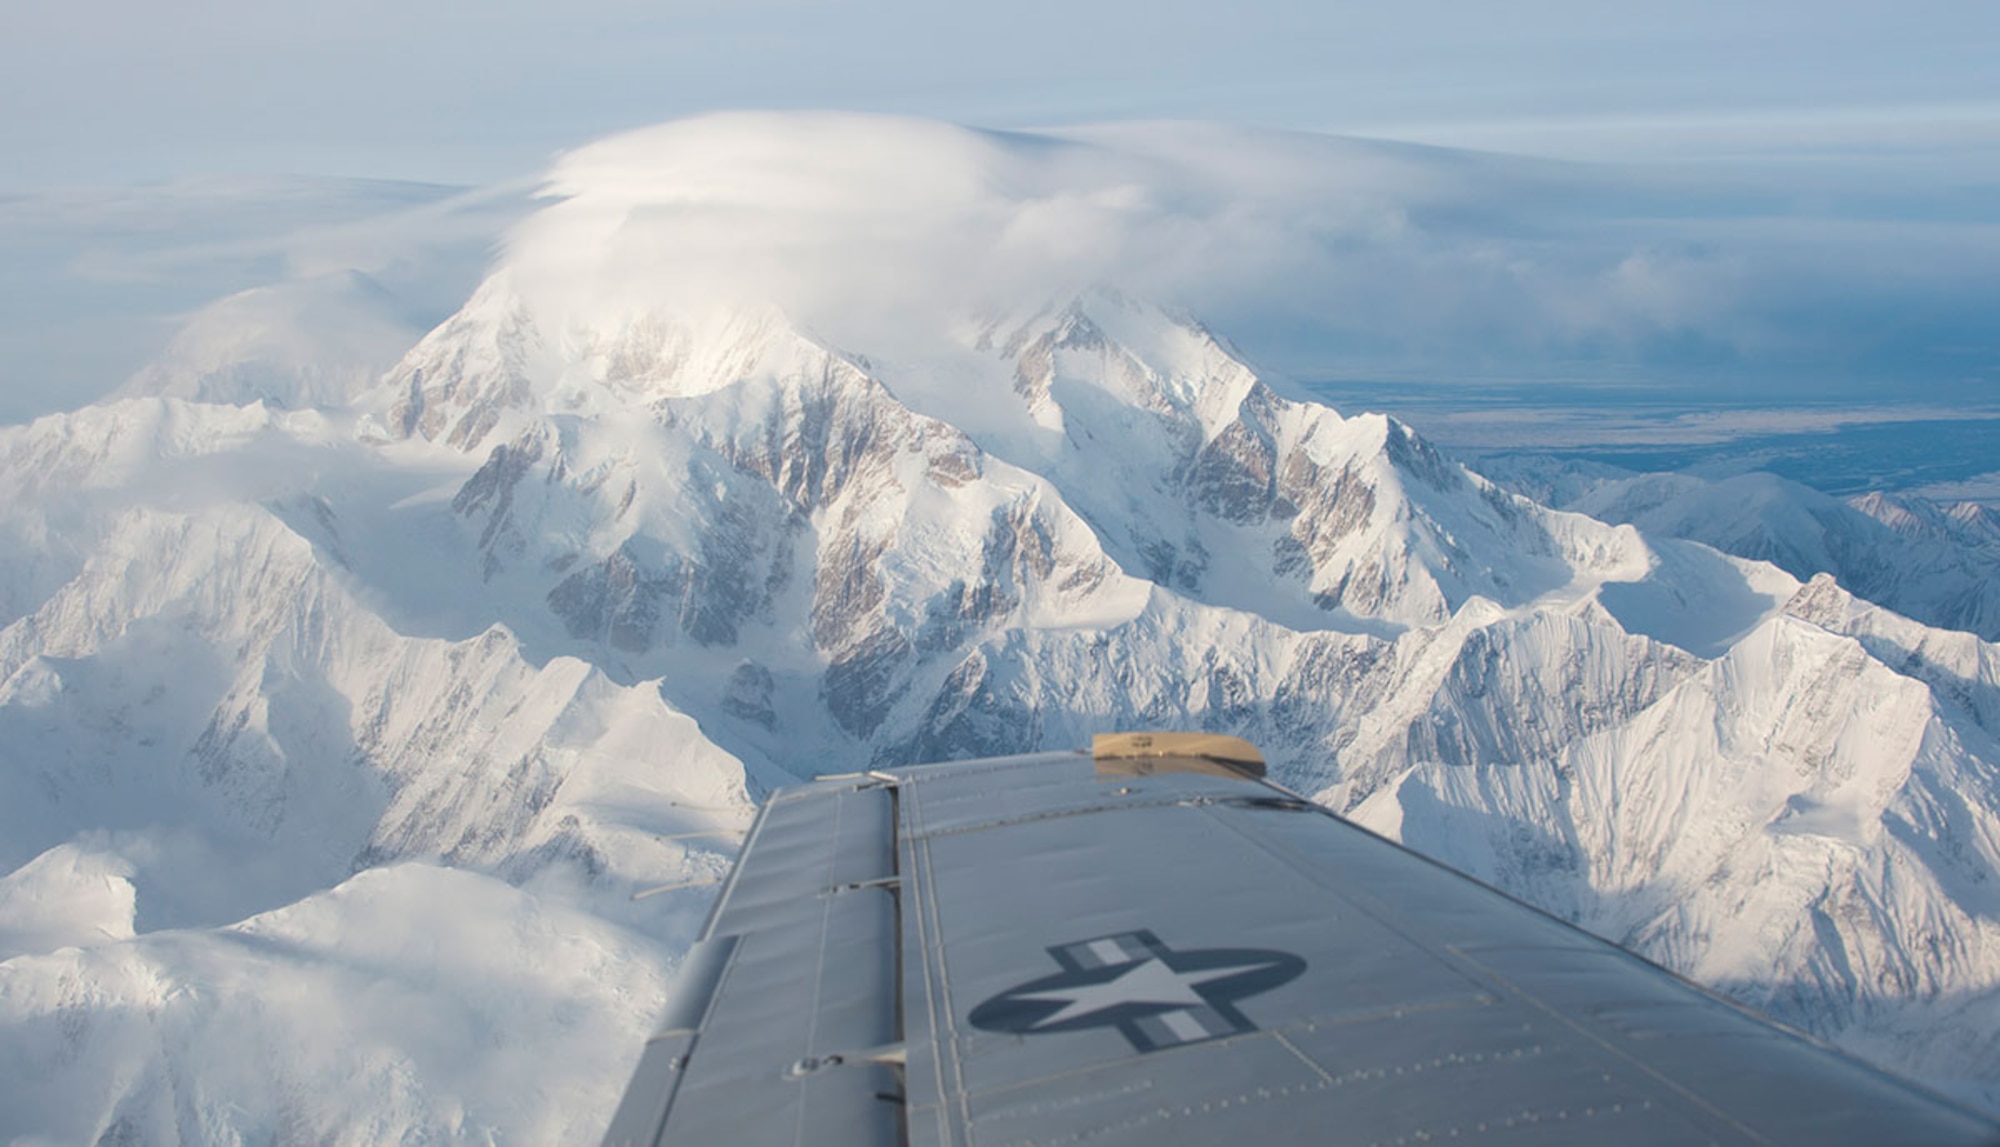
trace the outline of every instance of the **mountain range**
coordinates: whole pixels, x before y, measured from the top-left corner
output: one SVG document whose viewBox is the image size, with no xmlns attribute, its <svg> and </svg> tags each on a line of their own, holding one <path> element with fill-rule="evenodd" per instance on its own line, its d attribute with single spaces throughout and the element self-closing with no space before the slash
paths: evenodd
<svg viewBox="0 0 2000 1147">
<path fill-rule="evenodd" d="M 291 300 L 235 299 L 113 399 L 0 431 L 0 1132 L 48 1142 L 586 1141 L 600 1131 L 759 794 L 813 773 L 1077 745 L 1111 728 L 1202 728 L 1245 737 L 1265 750 L 1277 779 L 1345 815 L 1812 1033 L 1981 1105 L 2000 1095 L 2000 669 L 1990 515 L 1882 497 L 1847 505 L 1751 477 L 1740 488 L 1666 476 L 1500 485 L 1449 458 L 1392 417 L 1335 412 L 1262 375 L 1195 317 L 1101 285 L 906 325 L 856 345 L 777 303 L 627 296 L 546 277 L 532 225 L 462 308 L 379 374 L 367 366 L 396 328 L 365 282 L 331 282 L 335 349 L 296 336 Z M 588 208 L 588 187 L 544 213 Z"/>
</svg>

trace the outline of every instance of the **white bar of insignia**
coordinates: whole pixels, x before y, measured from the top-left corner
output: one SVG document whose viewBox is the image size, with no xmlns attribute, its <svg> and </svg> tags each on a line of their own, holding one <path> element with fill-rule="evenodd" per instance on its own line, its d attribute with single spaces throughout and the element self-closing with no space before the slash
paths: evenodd
<svg viewBox="0 0 2000 1147">
<path fill-rule="evenodd" d="M 1207 1038 L 1211 1033 L 1188 1010 L 1163 1013 L 1159 1018 L 1174 1034 L 1184 1041 L 1193 1041 Z"/>
</svg>

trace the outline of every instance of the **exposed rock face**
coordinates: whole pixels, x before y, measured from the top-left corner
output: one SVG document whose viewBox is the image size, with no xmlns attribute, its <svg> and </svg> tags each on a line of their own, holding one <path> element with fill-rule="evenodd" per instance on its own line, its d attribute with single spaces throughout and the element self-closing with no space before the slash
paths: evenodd
<svg viewBox="0 0 2000 1147">
<path fill-rule="evenodd" d="M 754 723 L 767 729 L 776 729 L 778 716 L 773 704 L 775 681 L 769 670 L 753 662 L 746 661 L 741 663 L 732 671 L 722 702 L 724 712 L 733 717 Z"/>
<path fill-rule="evenodd" d="M 386 386 L 397 397 L 388 414 L 389 425 L 399 434 L 445 441 L 463 450 L 480 446 L 500 422 L 502 412 L 528 401 L 533 391 L 529 376 L 541 335 L 527 309 L 513 296 L 503 276 L 485 283 L 463 310 L 420 342 L 387 377 Z"/>
</svg>

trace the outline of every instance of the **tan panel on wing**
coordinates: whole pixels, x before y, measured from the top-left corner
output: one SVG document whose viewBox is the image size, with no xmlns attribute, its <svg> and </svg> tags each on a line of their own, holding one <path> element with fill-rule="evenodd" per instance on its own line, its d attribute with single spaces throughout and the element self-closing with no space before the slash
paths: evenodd
<svg viewBox="0 0 2000 1147">
<path fill-rule="evenodd" d="M 1266 770 L 1263 756 L 1253 745 L 1239 738 L 1219 734 L 1173 732 L 1099 734 L 1094 737 L 1092 751 L 1099 774 L 1141 776 L 1169 773 L 1196 773 L 1236 777 L 1264 777 Z"/>
</svg>

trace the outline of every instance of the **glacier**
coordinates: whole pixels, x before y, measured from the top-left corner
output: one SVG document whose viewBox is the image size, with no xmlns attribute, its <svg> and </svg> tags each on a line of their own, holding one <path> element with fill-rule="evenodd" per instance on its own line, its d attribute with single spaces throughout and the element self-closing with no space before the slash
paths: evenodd
<svg viewBox="0 0 2000 1147">
<path fill-rule="evenodd" d="M 948 291 L 887 321 L 814 289 L 763 291 L 758 257 L 715 281 L 716 219 L 791 219 L 823 190 L 717 176 L 784 151 L 822 119 L 774 117 L 638 133 L 573 152 L 465 307 L 372 374 L 385 339 L 363 283 L 335 281 L 332 325 L 297 338 L 287 307 L 252 298 L 242 338 L 205 323 L 119 396 L 0 431 L 0 1133 L 17 1142 L 587 1141 L 600 1131 L 759 795 L 793 776 L 1072 745 L 1110 728 L 1207 728 L 1258 743 L 1281 781 L 1331 808 L 1792 1024 L 1975 1103 L 2000 1107 L 2000 663 L 1980 609 L 1940 616 L 1901 597 L 1924 573 L 1874 582 L 1650 517 L 1631 484 L 1550 505 L 1487 480 L 1390 417 L 1336 412 L 1263 375 L 1195 316 L 1104 284 L 1019 279 L 999 298 Z M 1039 167 L 1037 140 L 869 119 L 854 164 L 924 154 L 936 171 L 886 209 L 900 212 Z M 1911 507 L 1848 507 L 1886 530 L 1947 529 Z M 1059 175 L 1090 164 L 1062 143 Z"/>
</svg>

